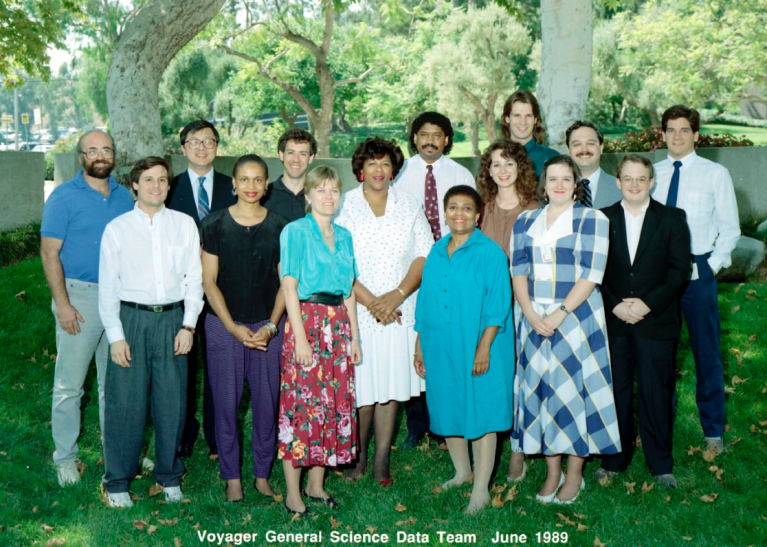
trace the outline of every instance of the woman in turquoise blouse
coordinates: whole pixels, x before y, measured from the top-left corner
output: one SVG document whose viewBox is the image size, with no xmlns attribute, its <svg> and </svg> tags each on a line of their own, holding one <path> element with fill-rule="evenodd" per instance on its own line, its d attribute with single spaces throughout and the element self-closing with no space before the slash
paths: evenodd
<svg viewBox="0 0 767 547">
<path fill-rule="evenodd" d="M 284 294 L 288 318 L 285 328 L 281 369 L 278 435 L 278 458 L 282 459 L 287 488 L 285 507 L 289 512 L 305 516 L 309 513 L 300 492 L 301 467 L 309 467 L 307 486 L 302 494 L 335 509 L 339 505 L 324 489 L 324 467 L 350 463 L 355 458 L 357 433 L 354 367 L 361 359 L 355 300 L 352 285 L 357 275 L 350 231 L 331 222 L 340 204 L 341 182 L 336 170 L 321 166 L 308 174 L 304 190 L 310 215 L 286 225 L 280 236 L 282 290 Z"/>
<path fill-rule="evenodd" d="M 500 247 L 476 228 L 481 208 L 481 198 L 474 188 L 462 185 L 451 188 L 444 197 L 444 209 L 450 235 L 436 242 L 426 261 L 417 303 L 415 329 L 419 334 L 416 346 L 415 366 L 418 374 L 426 379 L 426 393 L 432 432 L 445 437 L 456 473 L 454 478 L 443 484 L 443 489 L 466 483 L 472 474 L 467 441 L 472 440 L 475 479 L 470 502 L 465 512 L 473 515 L 489 503 L 488 486 L 495 458 L 496 432 L 510 429 L 512 421 L 512 385 L 514 369 L 514 333 L 511 314 L 511 285 L 507 257 Z"/>
</svg>

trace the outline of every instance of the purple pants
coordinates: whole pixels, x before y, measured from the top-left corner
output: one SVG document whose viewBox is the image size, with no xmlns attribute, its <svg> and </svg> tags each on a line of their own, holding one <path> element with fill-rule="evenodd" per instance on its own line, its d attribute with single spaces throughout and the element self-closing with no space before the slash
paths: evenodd
<svg viewBox="0 0 767 547">
<path fill-rule="evenodd" d="M 268 343 L 266 352 L 247 348 L 226 330 L 219 318 L 210 312 L 205 321 L 207 345 L 208 368 L 215 409 L 216 442 L 218 450 L 221 479 L 237 479 L 241 477 L 240 446 L 237 426 L 238 410 L 245 381 L 249 383 L 252 406 L 252 454 L 254 462 L 254 475 L 258 478 L 268 478 L 273 463 L 276 435 L 276 414 L 279 398 L 280 363 L 284 326 L 284 320 L 279 324 L 279 334 Z M 267 321 L 253 324 L 236 322 L 256 333 Z"/>
</svg>

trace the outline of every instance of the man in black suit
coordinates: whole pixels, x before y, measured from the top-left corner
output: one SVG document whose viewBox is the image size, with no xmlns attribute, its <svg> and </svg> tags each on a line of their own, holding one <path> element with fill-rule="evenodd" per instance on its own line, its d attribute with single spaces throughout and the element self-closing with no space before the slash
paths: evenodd
<svg viewBox="0 0 767 547">
<path fill-rule="evenodd" d="M 594 475 L 597 480 L 627 470 L 633 457 L 634 447 L 633 385 L 636 370 L 640 437 L 647 465 L 660 484 L 672 490 L 678 485 L 672 473 L 673 396 L 675 383 L 674 350 L 681 326 L 679 307 L 680 299 L 691 273 L 690 235 L 683 210 L 665 206 L 650 198 L 650 191 L 655 182 L 651 161 L 638 155 L 627 155 L 620 161 L 617 172 L 617 184 L 623 197 L 621 201 L 601 210 L 610 219 L 610 246 L 602 290 L 607 320 L 615 399 L 623 452 L 602 458 L 600 467 Z"/>
<path fill-rule="evenodd" d="M 193 218 L 199 229 L 201 220 L 211 212 L 231 206 L 236 202 L 236 198 L 232 193 L 233 184 L 230 176 L 215 171 L 212 165 L 218 151 L 219 135 L 214 125 L 204 120 L 196 120 L 186 125 L 179 134 L 182 152 L 188 159 L 188 169 L 173 179 L 166 202 L 168 208 L 185 213 Z M 187 411 L 185 425 L 181 443 L 178 448 L 179 456 L 183 458 L 191 457 L 200 428 L 200 424 L 196 417 L 197 395 L 197 377 L 198 349 L 201 354 L 203 362 L 203 426 L 205 439 L 209 447 L 211 457 L 215 458 L 217 454 L 215 435 L 215 422 L 212 393 L 207 371 L 206 342 L 204 328 L 207 303 L 197 323 L 199 334 L 189 354 L 187 393 Z"/>
</svg>

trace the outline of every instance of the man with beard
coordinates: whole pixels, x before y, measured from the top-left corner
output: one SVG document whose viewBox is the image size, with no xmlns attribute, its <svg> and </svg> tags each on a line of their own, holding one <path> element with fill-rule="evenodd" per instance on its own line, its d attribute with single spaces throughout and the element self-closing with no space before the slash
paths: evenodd
<svg viewBox="0 0 767 547">
<path fill-rule="evenodd" d="M 413 195 L 424 208 L 435 241 L 449 233 L 444 214 L 443 202 L 446 192 L 454 186 L 465 185 L 475 188 L 475 181 L 470 171 L 446 156 L 452 148 L 454 133 L 451 122 L 446 116 L 436 112 L 423 112 L 413 121 L 409 139 L 411 153 L 418 153 L 408 159 L 393 184 L 397 190 Z M 407 420 L 408 436 L 401 448 L 408 449 L 417 445 L 428 429 L 429 420 L 425 397 L 421 396 L 410 399 L 405 405 Z M 446 450 L 447 446 L 443 438 L 435 436 L 439 447 Z"/>
<path fill-rule="evenodd" d="M 576 121 L 566 131 L 566 143 L 568 152 L 580 169 L 584 191 L 584 198 L 580 201 L 584 206 L 600 209 L 616 203 L 622 199 L 622 195 L 615 182 L 615 178 L 607 174 L 600 168 L 600 161 L 604 146 L 604 137 L 598 127 L 589 121 Z"/>
<path fill-rule="evenodd" d="M 52 397 L 52 432 L 55 448 L 53 459 L 58 469 L 58 482 L 63 487 L 80 481 L 77 439 L 79 435 L 83 386 L 92 357 L 96 355 L 100 429 L 104 432 L 104 387 L 108 345 L 98 308 L 99 256 L 102 235 L 109 221 L 133 209 L 133 201 L 127 189 L 119 185 L 110 175 L 114 167 L 115 146 L 111 137 L 100 130 L 86 132 L 77 143 L 77 152 L 82 169 L 75 178 L 57 187 L 45 204 L 41 229 L 41 256 L 46 279 L 53 299 L 52 308 L 55 320 L 57 354 Z"/>
<path fill-rule="evenodd" d="M 309 166 L 313 161 L 317 152 L 317 143 L 313 136 L 307 131 L 300 129 L 290 129 L 283 133 L 278 142 L 278 154 L 284 168 L 282 175 L 269 185 L 263 203 L 266 208 L 283 216 L 291 222 L 305 217 L 305 211 L 306 203 L 304 195 L 304 184 L 307 171 Z"/>
</svg>

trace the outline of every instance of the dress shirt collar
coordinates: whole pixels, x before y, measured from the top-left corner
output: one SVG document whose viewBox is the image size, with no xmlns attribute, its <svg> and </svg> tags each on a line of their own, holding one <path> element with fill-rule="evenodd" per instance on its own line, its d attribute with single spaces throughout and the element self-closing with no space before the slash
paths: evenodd
<svg viewBox="0 0 767 547">
<path fill-rule="evenodd" d="M 202 176 L 199 175 L 190 168 L 187 169 L 190 180 L 193 184 L 198 184 L 198 179 Z M 213 180 L 214 169 L 212 167 L 209 172 L 205 175 L 203 175 L 206 183 Z"/>
<path fill-rule="evenodd" d="M 549 244 L 558 239 L 573 234 L 574 209 L 579 205 L 575 203 L 562 212 L 550 227 L 547 227 L 547 219 L 549 204 L 543 208 L 542 212 L 532 224 L 528 230 L 528 235 L 541 244 Z"/>
<path fill-rule="evenodd" d="M 647 200 L 647 202 L 641 207 L 640 212 L 640 214 L 636 216 L 641 216 L 645 214 L 650 204 L 651 198 Z M 632 217 L 636 218 L 634 214 L 629 211 L 626 206 L 624 200 L 620 200 L 622 201 L 620 203 L 623 208 L 625 213 L 629 214 Z"/>
<path fill-rule="evenodd" d="M 320 228 L 316 220 L 311 212 L 308 212 L 305 217 L 309 219 L 310 226 L 311 225 L 314 236 L 319 242 L 324 242 L 324 238 Z M 332 227 L 335 233 L 336 226 L 331 220 Z"/>
<path fill-rule="evenodd" d="M 477 226 L 475 228 L 466 242 L 453 252 L 455 252 L 461 249 L 467 248 L 476 243 L 483 237 L 483 235 Z M 438 245 L 443 244 L 443 248 L 446 255 L 447 253 L 447 248 L 449 241 L 453 238 L 452 233 L 448 233 L 447 235 L 443 237 L 435 243 L 435 247 Z"/>
<path fill-rule="evenodd" d="M 433 165 L 433 172 L 437 172 L 440 168 L 445 162 L 445 154 L 441 155 L 436 161 L 431 164 L 428 163 L 418 154 L 415 156 L 422 166 L 425 171 L 428 165 Z"/>
<path fill-rule="evenodd" d="M 151 217 L 139 207 L 139 203 L 137 200 L 134 205 L 134 213 L 144 222 L 151 224 L 153 220 L 158 219 L 162 220 L 166 214 L 167 209 L 163 204 L 162 208 Z"/>
<path fill-rule="evenodd" d="M 698 157 L 694 149 L 692 152 L 680 160 L 675 160 L 669 155 L 667 158 L 669 162 L 673 165 L 674 161 L 682 161 L 682 167 L 686 167 L 690 165 Z"/>
<path fill-rule="evenodd" d="M 603 171 L 600 166 L 598 169 L 590 175 L 588 176 L 584 176 L 581 178 L 588 180 L 589 180 L 591 186 L 595 183 L 597 184 L 601 183 L 601 177 L 603 173 Z"/>
<path fill-rule="evenodd" d="M 303 187 L 298 194 L 294 194 L 285 184 L 283 180 L 283 175 L 280 175 L 275 181 L 270 184 L 271 191 L 279 191 L 288 193 L 291 197 L 302 196 L 304 193 Z"/>
</svg>

